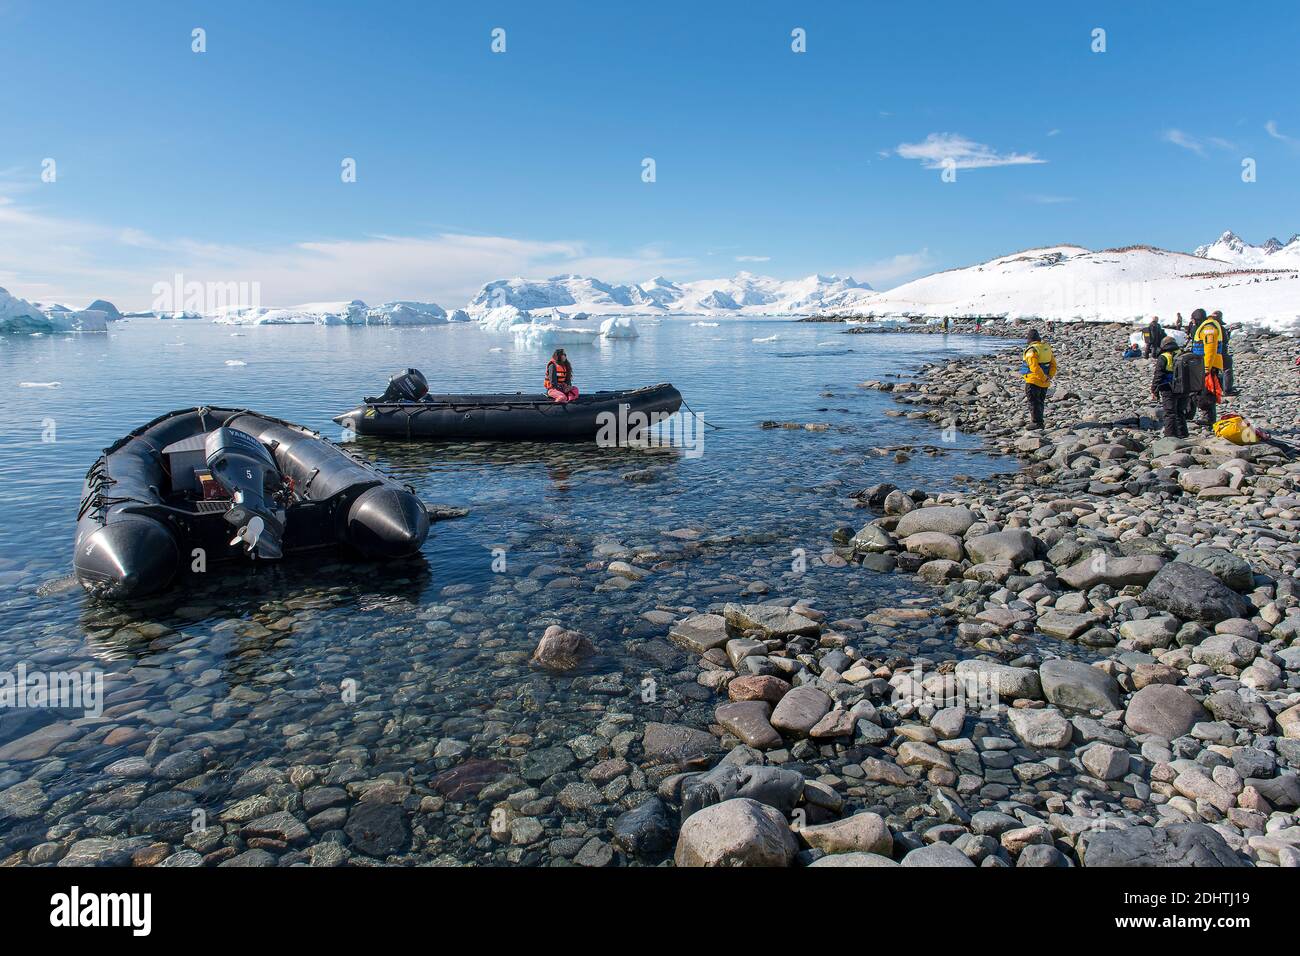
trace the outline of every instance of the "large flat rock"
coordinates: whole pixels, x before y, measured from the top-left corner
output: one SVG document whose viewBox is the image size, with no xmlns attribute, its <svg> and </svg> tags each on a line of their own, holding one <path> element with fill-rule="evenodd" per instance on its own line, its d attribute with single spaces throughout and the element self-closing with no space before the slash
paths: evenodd
<svg viewBox="0 0 1300 956">
<path fill-rule="evenodd" d="M 771 717 L 771 723 L 777 730 L 797 736 L 807 737 L 812 729 L 830 709 L 832 702 L 829 696 L 815 687 L 805 685 L 794 688 L 784 695 L 773 711 Z"/>
<path fill-rule="evenodd" d="M 719 705 L 715 711 L 715 718 L 720 725 L 732 733 L 746 744 L 757 749 L 769 749 L 782 746 L 782 737 L 770 722 L 771 705 L 761 700 L 749 700 L 747 701 L 733 701 Z"/>
<path fill-rule="evenodd" d="M 1044 662 L 1039 669 L 1039 676 L 1044 695 L 1048 701 L 1066 709 L 1112 711 L 1120 709 L 1120 689 L 1115 679 L 1100 669 L 1083 662 L 1063 659 L 1053 659 Z"/>
<path fill-rule="evenodd" d="M 1081 841 L 1083 865 L 1087 867 L 1238 867 L 1244 865 L 1220 834 L 1209 826 L 1197 822 L 1158 828 L 1142 826 L 1096 832 L 1085 835 Z"/>
<path fill-rule="evenodd" d="M 685 649 L 701 655 L 714 647 L 724 646 L 729 638 L 724 617 L 717 614 L 697 614 L 671 627 L 669 634 L 670 641 Z"/>
<path fill-rule="evenodd" d="M 820 632 L 820 624 L 787 608 L 775 605 L 751 604 L 746 605 L 730 603 L 724 606 L 724 617 L 731 626 L 743 630 L 758 630 L 771 637 L 785 638 L 802 635 L 817 636 Z"/>
<path fill-rule="evenodd" d="M 1130 700 L 1125 713 L 1125 725 L 1136 734 L 1153 734 L 1171 740 L 1187 733 L 1195 723 L 1209 719 L 1209 715 L 1202 704 L 1180 687 L 1169 684 L 1150 684 L 1135 693 Z"/>
<path fill-rule="evenodd" d="M 938 532 L 955 536 L 962 536 L 975 521 L 975 515 L 970 509 L 959 506 L 935 506 L 916 509 L 902 516 L 899 520 L 894 532 L 895 536 L 901 538 L 921 532 Z"/>
</svg>

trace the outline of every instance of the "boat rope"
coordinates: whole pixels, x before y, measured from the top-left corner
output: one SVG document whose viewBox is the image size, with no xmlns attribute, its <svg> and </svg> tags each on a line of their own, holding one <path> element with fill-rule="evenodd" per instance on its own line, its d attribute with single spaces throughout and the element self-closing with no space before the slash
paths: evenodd
<svg viewBox="0 0 1300 956">
<path fill-rule="evenodd" d="M 696 417 L 708 427 L 717 430 L 723 430 L 723 427 L 709 422 L 701 415 L 695 412 L 684 398 L 682 400 L 682 404 L 688 411 L 692 415 Z"/>
</svg>

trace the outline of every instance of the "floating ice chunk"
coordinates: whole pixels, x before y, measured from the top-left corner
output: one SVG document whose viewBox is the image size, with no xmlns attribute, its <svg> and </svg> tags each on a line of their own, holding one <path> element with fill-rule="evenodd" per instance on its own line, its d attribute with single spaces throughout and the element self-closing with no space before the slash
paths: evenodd
<svg viewBox="0 0 1300 956">
<path fill-rule="evenodd" d="M 446 311 L 436 304 L 401 300 L 386 303 L 378 307 L 367 310 L 365 321 L 367 325 L 412 326 L 423 326 L 447 324 L 449 320 Z"/>
<path fill-rule="evenodd" d="M 774 334 L 771 336 L 763 338 L 753 338 L 752 342 L 756 344 L 762 344 L 776 342 L 780 336 Z"/>
<path fill-rule="evenodd" d="M 600 333 L 603 337 L 611 339 L 631 339 L 639 337 L 639 331 L 632 319 L 625 317 L 612 317 L 604 320 L 600 325 Z"/>
<path fill-rule="evenodd" d="M 530 313 L 511 305 L 489 309 L 479 314 L 478 323 L 484 331 L 493 332 L 504 332 L 512 329 L 515 325 L 531 323 L 533 319 Z"/>
<path fill-rule="evenodd" d="M 312 324 L 319 325 L 365 325 L 369 308 L 360 300 L 349 301 L 308 303 L 285 308 L 237 307 L 214 315 L 213 321 L 218 324 L 255 326 L 260 325 Z"/>
<path fill-rule="evenodd" d="M 57 388 L 61 387 L 61 383 L 57 381 L 47 382 L 34 382 L 24 381 L 18 383 L 19 387 L 28 388 Z"/>
<path fill-rule="evenodd" d="M 691 326 L 697 327 L 714 328 L 718 327 L 719 323 L 715 322 L 697 321 L 691 323 Z"/>
<path fill-rule="evenodd" d="M 226 360 L 224 364 L 230 367 L 240 367 L 248 365 L 246 362 L 239 360 Z"/>
<path fill-rule="evenodd" d="M 529 323 L 522 323 L 511 327 L 510 331 L 514 334 L 516 342 L 520 347 L 528 349 L 551 349 L 555 347 L 590 344 L 594 342 L 600 334 L 597 330 L 570 328 Z"/>
</svg>

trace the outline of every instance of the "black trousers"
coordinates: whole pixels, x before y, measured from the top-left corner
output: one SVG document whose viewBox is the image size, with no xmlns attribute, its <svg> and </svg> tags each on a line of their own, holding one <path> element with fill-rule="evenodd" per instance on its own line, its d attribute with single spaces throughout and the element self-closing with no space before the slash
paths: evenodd
<svg viewBox="0 0 1300 956">
<path fill-rule="evenodd" d="M 1045 424 L 1045 404 L 1048 388 L 1026 382 L 1025 389 L 1029 409 L 1031 424 L 1033 428 L 1043 428 Z"/>
<path fill-rule="evenodd" d="M 1163 434 L 1167 437 L 1188 437 L 1188 432 L 1184 410 L 1183 395 L 1174 393 L 1171 389 L 1161 389 L 1158 393 L 1163 413 L 1164 423 L 1164 430 Z"/>
<path fill-rule="evenodd" d="M 1203 414 L 1203 424 L 1212 425 L 1217 419 L 1217 400 L 1214 392 L 1206 389 L 1199 394 L 1198 405 Z M 1217 370 L 1210 371 L 1221 384 L 1223 375 Z"/>
</svg>

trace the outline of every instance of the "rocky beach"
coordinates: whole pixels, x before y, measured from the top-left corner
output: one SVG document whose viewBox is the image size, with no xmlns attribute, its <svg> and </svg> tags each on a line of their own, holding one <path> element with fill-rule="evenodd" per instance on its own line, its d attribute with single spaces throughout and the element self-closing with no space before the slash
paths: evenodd
<svg viewBox="0 0 1300 956">
<path fill-rule="evenodd" d="M 700 676 L 729 693 L 716 712 L 717 725 L 738 744 L 716 770 L 680 781 L 684 824 L 674 853 L 678 865 L 961 866 L 1300 866 L 1300 577 L 1300 465 L 1269 445 L 1235 446 L 1194 425 L 1191 440 L 1161 438 L 1148 401 L 1150 362 L 1121 362 L 1124 327 L 1068 325 L 1051 337 L 1063 370 L 1054 385 L 1046 431 L 1026 432 L 1023 395 L 1006 353 L 933 366 L 918 381 L 863 383 L 893 392 L 904 413 L 984 436 L 987 443 L 1026 462 L 1019 472 L 938 496 L 879 484 L 860 496 L 881 518 L 836 532 L 841 554 L 873 573 L 915 573 L 941 591 L 935 607 L 823 624 L 811 608 L 733 605 L 680 627 L 715 671 Z M 1252 333 L 1233 340 L 1242 395 L 1226 408 L 1293 439 L 1300 424 L 1294 339 Z M 957 662 L 943 651 L 904 658 L 866 627 L 913 616 L 939 615 L 955 626 Z M 1026 329 L 997 323 L 997 330 L 1016 338 Z"/>
</svg>

